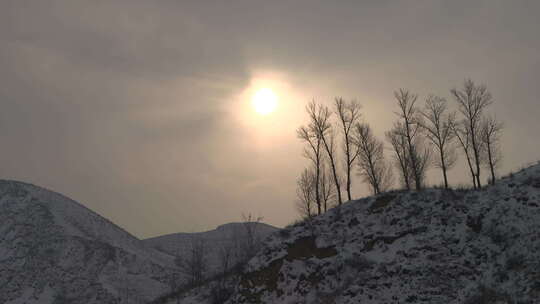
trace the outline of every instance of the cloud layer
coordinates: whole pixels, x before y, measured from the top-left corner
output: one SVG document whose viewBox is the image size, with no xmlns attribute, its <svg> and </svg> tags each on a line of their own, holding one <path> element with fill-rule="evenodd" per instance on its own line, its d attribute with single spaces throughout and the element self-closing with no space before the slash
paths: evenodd
<svg viewBox="0 0 540 304">
<path fill-rule="evenodd" d="M 507 124 L 503 145 L 506 171 L 538 157 L 538 137 L 540 58 L 539 22 L 536 13 L 540 8 L 537 1 L 404 1 L 400 2 L 320 1 L 95 1 L 86 3 L 59 0 L 55 1 L 7 1 L 0 4 L 0 101 L 1 177 L 36 183 L 69 195 L 141 237 L 180 231 L 197 231 L 239 219 L 242 211 L 263 215 L 270 224 L 283 225 L 294 219 L 294 181 L 304 163 L 294 131 L 303 121 L 289 121 L 282 126 L 282 135 L 267 138 L 242 124 L 234 115 L 238 97 L 259 70 L 278 72 L 305 99 L 284 101 L 301 107 L 312 98 L 328 102 L 335 96 L 358 99 L 364 106 L 365 120 L 373 124 L 379 136 L 389 127 L 393 116 L 392 90 L 405 86 L 423 96 L 433 93 L 449 97 L 448 90 L 468 77 L 487 84 L 496 99 L 492 111 Z M 454 180 L 466 180 L 465 172 L 455 171 Z M 357 187 L 357 195 L 364 195 L 364 188 Z"/>
</svg>

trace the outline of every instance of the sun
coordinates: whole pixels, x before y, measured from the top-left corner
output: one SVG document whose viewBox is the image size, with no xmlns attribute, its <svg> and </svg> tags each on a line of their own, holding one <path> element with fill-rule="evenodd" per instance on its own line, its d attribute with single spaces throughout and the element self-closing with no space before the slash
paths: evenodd
<svg viewBox="0 0 540 304">
<path fill-rule="evenodd" d="M 277 104 L 278 98 L 276 94 L 272 90 L 268 88 L 263 88 L 256 91 L 252 98 L 252 104 L 256 112 L 261 115 L 267 115 L 275 111 Z"/>
</svg>

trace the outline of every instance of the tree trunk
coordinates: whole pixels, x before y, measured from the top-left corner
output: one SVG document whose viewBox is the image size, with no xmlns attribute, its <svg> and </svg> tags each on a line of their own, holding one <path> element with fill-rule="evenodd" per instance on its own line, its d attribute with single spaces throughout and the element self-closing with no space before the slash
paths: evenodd
<svg viewBox="0 0 540 304">
<path fill-rule="evenodd" d="M 466 155 L 467 161 L 470 171 L 473 183 L 473 188 L 476 189 L 478 188 L 477 185 L 475 177 L 476 177 L 474 171 L 470 158 L 467 151 L 466 153 L 465 151 Z"/>
<path fill-rule="evenodd" d="M 352 200 L 351 195 L 351 180 L 350 176 L 351 171 L 350 158 L 349 151 L 347 151 L 347 186 L 346 184 L 347 190 L 348 201 Z"/>
<path fill-rule="evenodd" d="M 351 167 L 350 143 L 348 138 L 349 134 L 344 126 L 345 145 L 346 147 L 346 162 L 347 167 L 346 172 L 346 179 L 347 177 L 346 186 L 347 195 L 349 202 L 351 199 L 351 179 L 350 175 Z"/>
<path fill-rule="evenodd" d="M 444 185 L 445 189 L 448 189 L 448 185 L 447 172 L 446 172 L 447 170 L 445 162 L 444 155 L 443 151 L 444 147 L 442 147 L 439 149 L 440 151 L 441 164 L 444 180 Z"/>
<path fill-rule="evenodd" d="M 338 197 L 338 203 L 340 207 L 342 203 L 342 198 L 341 193 L 339 181 L 337 175 L 336 168 L 334 163 L 333 156 L 330 156 L 332 169 L 336 190 Z"/>
<path fill-rule="evenodd" d="M 406 135 L 411 163 L 412 168 L 415 181 L 415 184 L 416 190 L 420 191 L 422 187 L 421 182 L 420 174 L 418 171 L 418 164 L 417 153 L 416 149 L 413 149 L 412 139 L 410 133 L 409 121 L 407 120 L 405 121 L 406 131 Z"/>
<path fill-rule="evenodd" d="M 315 188 L 316 202 L 318 210 L 318 213 L 320 216 L 321 212 L 321 202 L 319 190 L 320 170 L 320 157 L 318 156 L 316 156 L 316 175 Z"/>
<path fill-rule="evenodd" d="M 443 165 L 442 169 L 443 173 L 444 181 L 444 185 L 445 189 L 448 189 L 449 188 L 447 176 L 447 172 L 446 172 L 447 170 L 444 164 Z"/>
<path fill-rule="evenodd" d="M 489 164 L 491 172 L 491 184 L 493 185 L 495 182 L 495 178 L 494 167 L 491 150 L 491 146 L 489 140 L 487 143 L 488 156 Z"/>
<path fill-rule="evenodd" d="M 325 146 L 325 148 L 330 159 L 331 166 L 335 185 L 337 194 L 338 196 L 338 203 L 340 207 L 342 203 L 342 198 L 340 188 L 339 180 L 337 176 L 337 171 L 335 165 L 334 157 L 327 143 L 325 138 L 323 136 L 323 143 Z"/>
<path fill-rule="evenodd" d="M 474 154 L 476 166 L 476 185 L 479 190 L 481 188 L 480 175 L 480 158 L 478 149 L 479 147 L 477 146 L 475 132 L 472 121 L 470 122 L 471 130 L 470 128 L 471 134 L 471 138 Z"/>
</svg>

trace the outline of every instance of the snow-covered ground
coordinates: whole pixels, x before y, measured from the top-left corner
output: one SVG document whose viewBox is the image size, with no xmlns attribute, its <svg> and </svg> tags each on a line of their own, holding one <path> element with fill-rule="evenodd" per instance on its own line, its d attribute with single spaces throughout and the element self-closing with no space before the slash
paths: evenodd
<svg viewBox="0 0 540 304">
<path fill-rule="evenodd" d="M 479 191 L 448 191 L 431 189 L 420 192 L 394 192 L 347 203 L 342 206 L 340 214 L 334 209 L 310 222 L 300 223 L 272 235 L 258 255 L 251 260 L 233 296 L 228 303 L 501 303 L 540 303 L 540 165 L 534 165 Z"/>
<path fill-rule="evenodd" d="M 205 254 L 207 263 L 207 267 L 210 273 L 219 268 L 219 257 L 220 249 L 226 246 L 231 246 L 235 247 L 242 246 L 242 242 L 247 238 L 245 225 L 249 225 L 254 234 L 256 239 L 263 240 L 267 235 L 279 229 L 264 223 L 250 222 L 252 223 L 231 223 L 222 225 L 213 230 L 204 232 L 188 233 L 177 233 L 160 236 L 143 240 L 145 245 L 156 249 L 167 254 L 175 256 L 185 257 L 189 256 L 193 241 L 202 241 L 205 248 Z"/>
<path fill-rule="evenodd" d="M 206 244 L 211 271 L 217 262 L 215 253 L 219 247 L 232 241 L 242 241 L 244 224 L 234 223 L 221 226 L 212 231 L 200 233 L 179 233 L 141 241 L 116 225 L 78 203 L 57 193 L 25 183 L 0 180 L 0 303 L 12 304 L 19 303 L 32 304 L 65 303 L 144 303 L 171 292 L 173 277 L 176 285 L 185 283 L 186 277 L 175 264 L 175 254 L 185 254 L 194 239 L 202 239 Z M 277 228 L 262 224 L 255 224 L 257 233 L 263 236 Z"/>
<path fill-rule="evenodd" d="M 448 191 L 432 188 L 421 192 L 392 192 L 347 203 L 313 219 L 279 230 L 267 225 L 251 223 L 261 238 L 267 236 L 262 247 L 240 275 L 227 277 L 226 284 L 234 288 L 227 304 L 281 303 L 540 303 L 540 164 L 516 173 L 478 191 Z M 0 180 L 0 303 L 146 303 L 159 296 L 170 294 L 171 277 L 182 275 L 175 263 L 175 255 L 186 257 L 195 239 L 205 243 L 210 274 L 219 267 L 219 250 L 246 238 L 246 224 L 236 223 L 220 226 L 215 230 L 192 234 L 178 233 L 141 241 L 107 220 L 68 198 L 41 188 L 18 182 Z M 180 304 L 210 304 L 211 292 L 217 281 L 180 294 Z M 177 303 L 177 299 L 167 297 L 163 303 Z"/>
<path fill-rule="evenodd" d="M 120 303 L 120 300 L 128 300 L 132 303 L 143 303 L 169 290 L 169 277 L 176 271 L 173 266 L 173 257 L 157 250 L 147 247 L 139 240 L 122 229 L 76 202 L 56 193 L 25 183 L 10 181 L 0 181 L 0 303 L 51 303 L 62 300 L 75 303 Z"/>
</svg>

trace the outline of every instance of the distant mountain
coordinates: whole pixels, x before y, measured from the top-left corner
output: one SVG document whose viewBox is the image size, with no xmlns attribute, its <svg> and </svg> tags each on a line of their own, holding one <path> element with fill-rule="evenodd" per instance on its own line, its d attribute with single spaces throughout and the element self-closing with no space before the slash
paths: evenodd
<svg viewBox="0 0 540 304">
<path fill-rule="evenodd" d="M 171 256 L 147 247 L 139 240 L 122 229 L 76 202 L 56 193 L 28 184 L 12 181 L 0 181 L 0 303 L 143 303 L 167 291 L 169 278 L 175 272 Z"/>
<path fill-rule="evenodd" d="M 280 230 L 265 224 L 251 223 L 231 223 L 208 232 L 171 234 L 141 241 L 110 222 L 70 199 L 38 187 L 14 181 L 0 181 L 0 303 L 150 303 L 212 304 L 217 291 L 224 289 L 228 298 L 227 304 L 322 303 L 540 303 L 540 164 L 522 170 L 480 190 L 455 190 L 429 189 L 419 192 L 394 191 L 347 203 L 309 221 L 304 221 Z M 180 275 L 175 256 L 186 257 L 193 242 L 204 242 L 210 274 L 219 267 L 219 252 L 222 248 L 242 246 L 254 230 L 263 242 L 260 249 L 241 271 L 206 281 L 194 288 L 182 286 L 173 291 L 169 286 L 172 278 Z"/>
<path fill-rule="evenodd" d="M 227 304 L 296 303 L 323 304 L 372 303 L 540 303 L 540 164 L 516 173 L 478 191 L 468 190 L 461 191 L 430 189 L 420 192 L 392 192 L 343 204 L 341 210 L 333 209 L 323 215 L 272 234 L 257 255 L 251 260 L 238 281 L 235 291 Z"/>
<path fill-rule="evenodd" d="M 222 246 L 241 243 L 245 240 L 248 227 L 261 238 L 278 229 L 262 223 L 231 223 L 220 226 L 215 230 L 197 233 L 178 233 L 153 238 L 141 241 L 116 225 L 78 203 L 57 193 L 32 185 L 20 182 L 0 180 L 0 304 L 100 303 L 146 303 L 171 292 L 171 282 L 176 281 L 175 286 L 184 284 L 187 278 L 175 262 L 175 258 L 188 252 L 193 240 L 203 240 L 207 249 L 208 276 L 217 266 L 217 253 Z"/>
<path fill-rule="evenodd" d="M 247 232 L 249 228 L 255 235 L 256 239 L 262 241 L 269 234 L 279 229 L 265 223 L 253 222 L 247 222 L 245 223 L 230 223 L 219 226 L 214 230 L 204 232 L 186 233 L 177 233 L 160 236 L 143 240 L 143 242 L 146 246 L 154 248 L 170 255 L 184 257 L 188 255 L 194 241 L 202 241 L 206 248 L 205 252 L 209 274 L 219 269 L 219 250 L 224 246 L 242 246 L 243 242 L 248 237 Z"/>
</svg>

